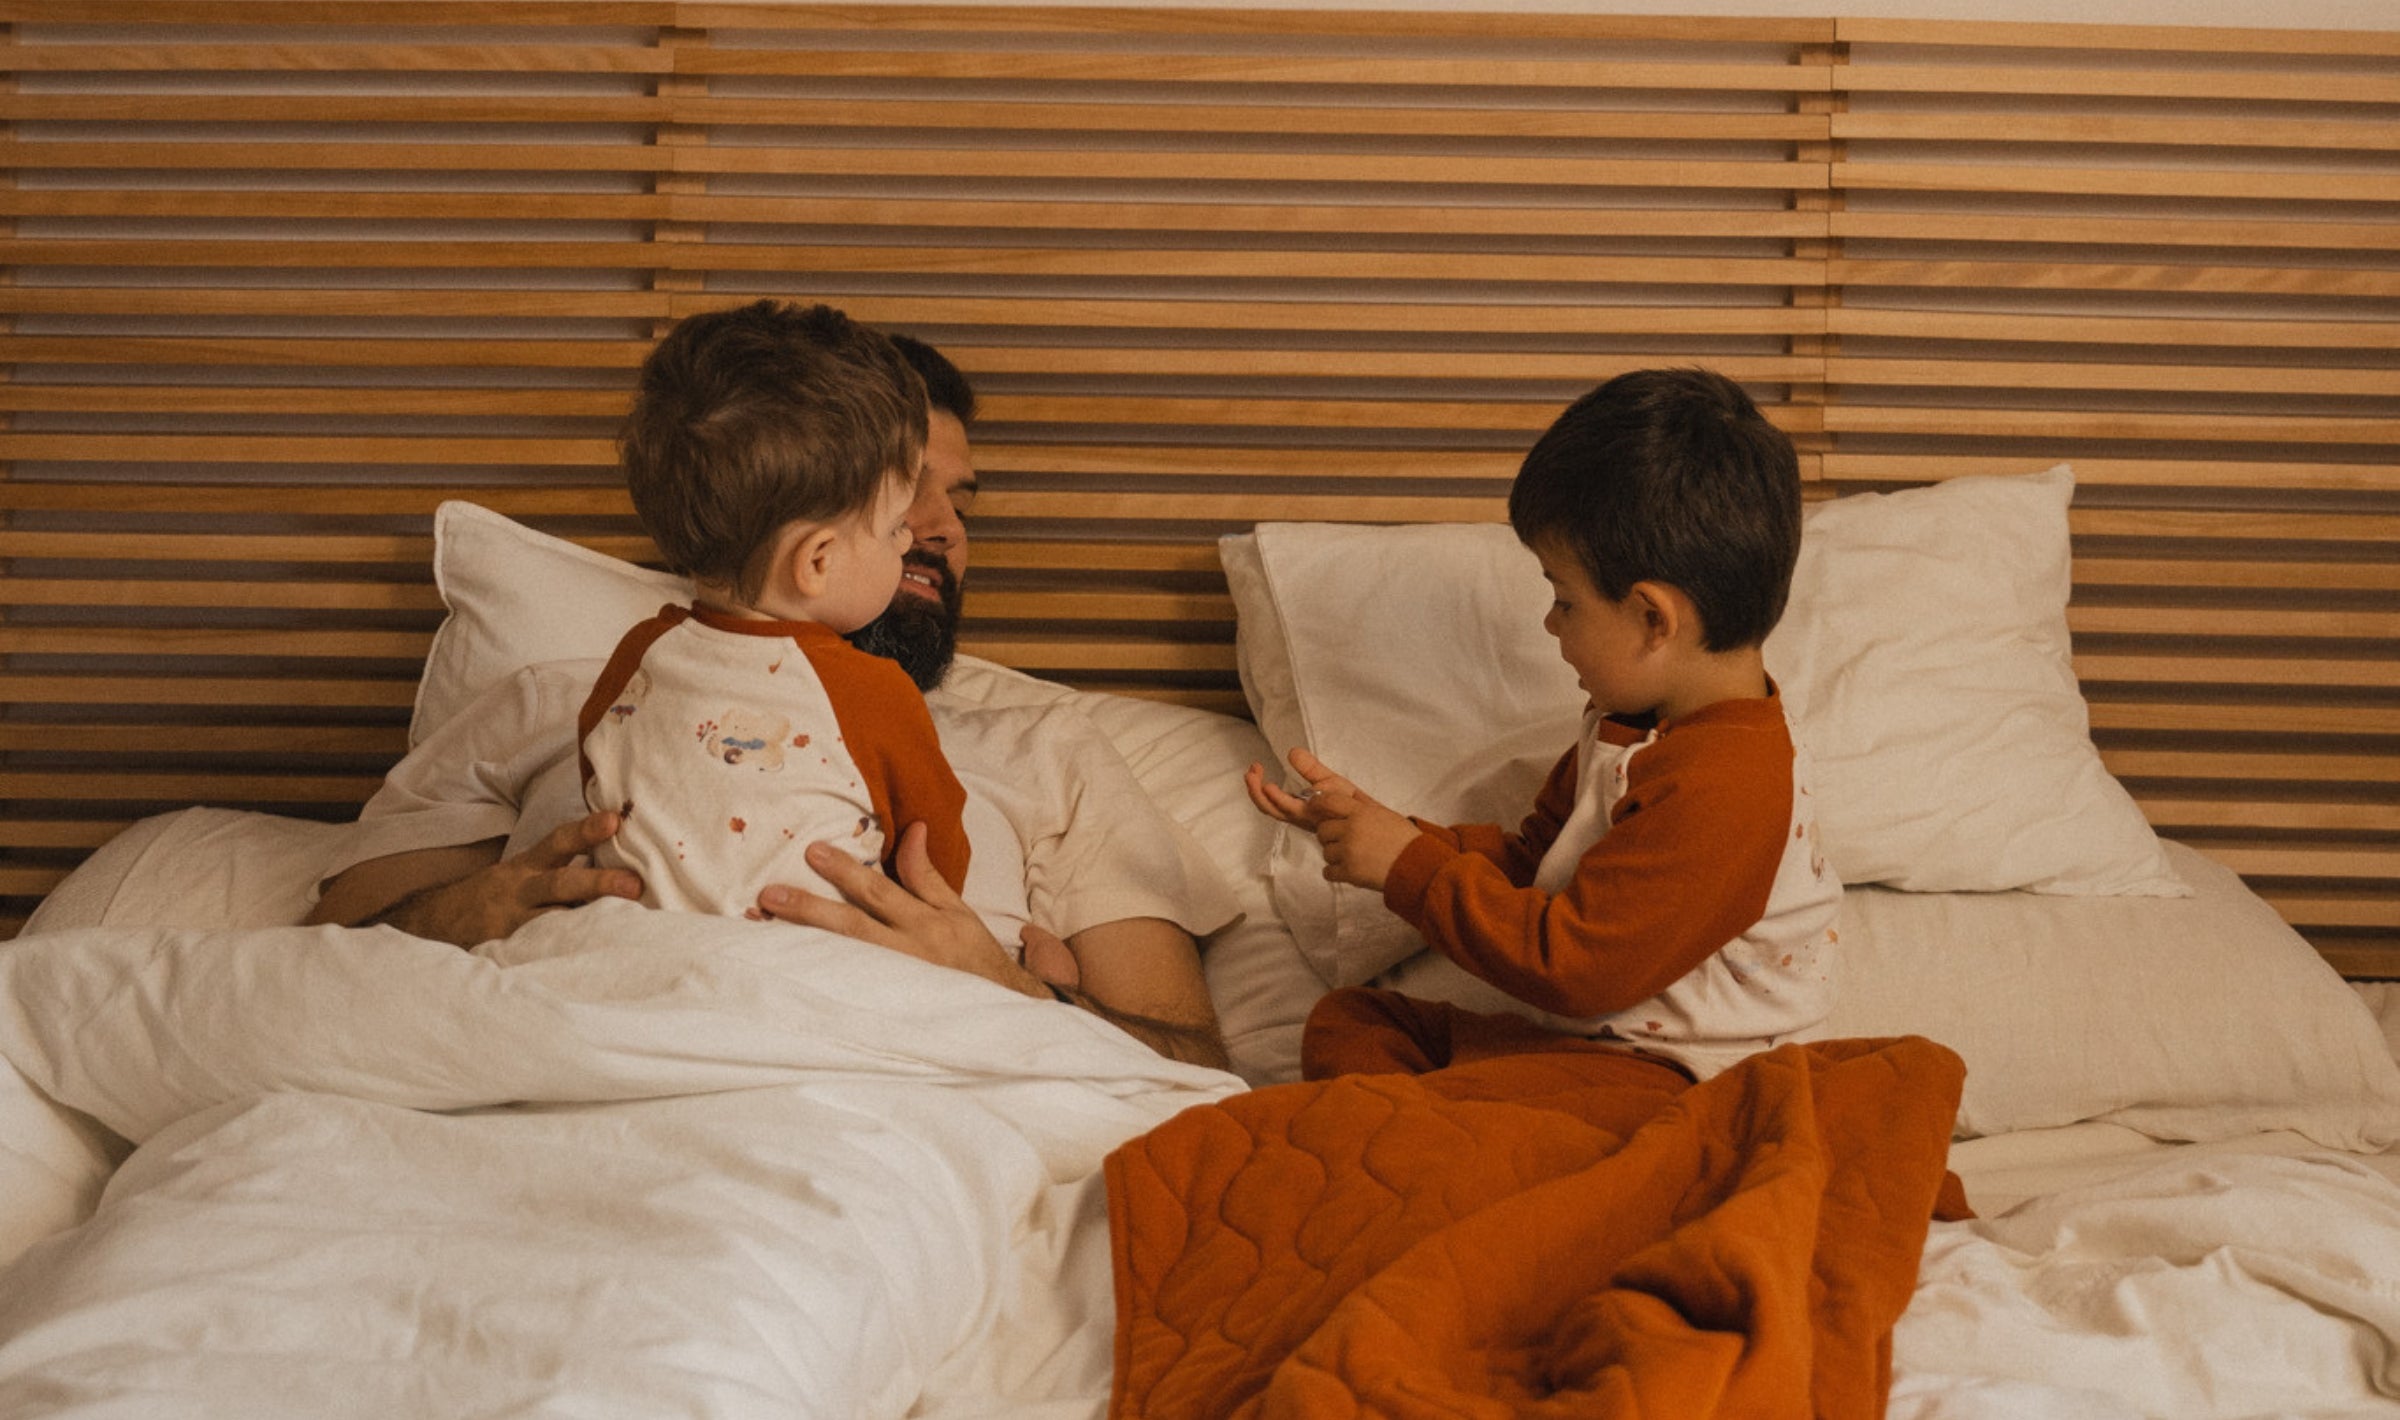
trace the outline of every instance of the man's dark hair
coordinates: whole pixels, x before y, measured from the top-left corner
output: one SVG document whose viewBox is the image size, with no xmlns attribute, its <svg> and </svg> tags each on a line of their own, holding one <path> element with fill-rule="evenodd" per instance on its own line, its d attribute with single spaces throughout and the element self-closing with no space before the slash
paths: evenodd
<svg viewBox="0 0 2400 1420">
<path fill-rule="evenodd" d="M 929 344 L 905 334 L 894 334 L 889 337 L 906 361 L 917 373 L 925 386 L 927 401 L 931 408 L 949 413 L 964 427 L 971 429 L 977 412 L 977 398 L 967 378 L 951 360 Z"/>
<path fill-rule="evenodd" d="M 928 431 L 923 383 L 887 337 L 825 305 L 802 308 L 763 299 L 742 307 L 690 316 L 671 329 L 644 362 L 620 444 L 621 461 L 637 514 L 670 568 L 693 577 L 732 586 L 745 599 L 759 595 L 776 531 L 794 521 L 827 522 L 867 510 L 886 481 L 915 477 Z"/>
<path fill-rule="evenodd" d="M 1545 541 L 1572 553 L 1601 594 L 1620 600 L 1639 581 L 1658 581 L 1690 597 L 1702 621 L 1704 647 L 1716 652 L 1762 643 L 1782 614 L 1799 548 L 1801 499 L 1796 451 L 1739 386 L 1715 372 L 1695 369 L 1633 371 L 1605 382 L 1564 411 L 1528 452 L 1510 492 L 1509 519 L 1527 545 Z"/>
</svg>

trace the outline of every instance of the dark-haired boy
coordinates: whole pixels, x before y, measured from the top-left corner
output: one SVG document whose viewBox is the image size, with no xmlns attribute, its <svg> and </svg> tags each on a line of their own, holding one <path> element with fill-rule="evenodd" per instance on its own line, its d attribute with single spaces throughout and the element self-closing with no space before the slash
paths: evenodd
<svg viewBox="0 0 2400 1420">
<path fill-rule="evenodd" d="M 1626 1042 L 1706 1078 L 1749 1054 L 1812 1033 L 1830 1010 L 1833 924 L 1841 889 L 1819 851 L 1805 752 L 1794 740 L 1761 652 L 1787 597 L 1800 539 L 1800 487 L 1793 448 L 1734 383 L 1704 370 L 1637 371 L 1609 381 L 1568 408 L 1528 453 L 1510 495 L 1511 525 L 1539 560 L 1555 596 L 1544 623 L 1591 700 L 1580 741 L 1558 764 L 1517 833 L 1493 825 L 1431 826 L 1386 809 L 1300 747 L 1290 757 L 1309 787 L 1295 796 L 1251 769 L 1245 783 L 1261 812 L 1318 835 L 1331 879 L 1375 889 L 1444 956 L 1541 1013 L 1544 1025 L 1580 1038 Z M 1311 1059 L 1312 1074 L 1359 1068 L 1431 1068 L 1491 1051 L 1524 1049 L 1524 1024 L 1356 989 L 1330 995 L 1310 1022 L 1313 1039 L 1335 1018 L 1380 1029 L 1330 1033 L 1338 1039 L 1382 1038 L 1374 1052 Z"/>
</svg>

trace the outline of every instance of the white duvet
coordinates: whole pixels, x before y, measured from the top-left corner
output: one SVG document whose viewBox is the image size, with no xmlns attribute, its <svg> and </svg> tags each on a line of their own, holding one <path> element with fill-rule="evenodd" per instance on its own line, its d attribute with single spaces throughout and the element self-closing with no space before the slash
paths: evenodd
<svg viewBox="0 0 2400 1420">
<path fill-rule="evenodd" d="M 1095 1019 L 886 952 L 788 927 L 603 906 L 551 916 L 474 955 L 384 931 L 94 929 L 32 936 L 0 948 L 0 1107 L 0 1259 L 24 1250 L 0 1272 L 0 1416 L 708 1416 L 1093 1415 L 1107 1394 L 1113 1299 L 1098 1167 L 1109 1148 L 1185 1107 L 1239 1088 L 1233 1077 L 1167 1062 Z"/>
<path fill-rule="evenodd" d="M 2400 1414 L 2400 1186 L 2356 1158 L 2326 1153 L 2279 1157 L 2183 1150 L 2119 1177 L 2036 1197 L 1989 1220 L 1935 1225 L 1927 1243 L 1916 1294 L 1896 1330 L 1890 1420 L 2244 1420 L 2250 1417 L 2391 1417 Z"/>
</svg>

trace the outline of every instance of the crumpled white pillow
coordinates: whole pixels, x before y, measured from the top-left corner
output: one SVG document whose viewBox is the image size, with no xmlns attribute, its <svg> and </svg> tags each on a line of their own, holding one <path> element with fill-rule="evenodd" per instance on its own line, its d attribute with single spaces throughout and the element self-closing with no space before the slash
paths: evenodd
<svg viewBox="0 0 2400 1420">
<path fill-rule="evenodd" d="M 2136 804 L 2100 763 L 2069 657 L 2068 467 L 2016 478 L 1964 477 L 1920 489 L 1844 498 L 1809 509 L 1790 605 L 1765 650 L 1798 732 L 1810 747 L 1826 852 L 1843 881 L 1931 892 L 2024 889 L 2050 894 L 2180 896 L 2189 893 Z M 1268 524 L 1219 544 L 1237 611 L 1237 656 L 1255 718 L 1279 755 L 1301 743 L 1393 807 L 1439 821 L 1517 822 L 1546 770 L 1573 741 L 1583 696 L 1539 623 L 1550 596 L 1535 561 L 1505 526 Z M 1366 980 L 1422 946 L 1371 892 L 1325 883 L 1313 838 L 1285 830 L 1274 851 L 1273 899 L 1321 974 L 1338 985 Z"/>
<path fill-rule="evenodd" d="M 1968 1068 L 1955 1134 L 1969 1138 L 2104 1119 L 2161 1140 L 2219 1140 L 2275 1129 L 2295 1131 L 2326 1147 L 2373 1152 L 2400 1140 L 2400 1067 L 2363 999 L 2236 874 L 2185 845 L 2167 844 L 2166 854 L 2197 892 L 2182 900 L 2005 892 L 1918 893 L 1863 886 L 1846 890 L 1838 922 L 1841 992 L 1823 1031 L 1829 1038 L 1924 1035 L 1958 1051 Z M 1487 1013 L 1519 1009 L 1506 996 L 1429 950 L 1387 973 L 1381 985 Z"/>
<path fill-rule="evenodd" d="M 438 505 L 434 517 L 434 573 L 437 589 L 449 613 L 433 638 L 414 703 L 409 739 L 412 748 L 471 702 L 481 691 L 537 661 L 607 657 L 627 629 L 657 612 L 662 605 L 689 601 L 691 593 L 687 579 L 629 563 L 533 529 L 479 505 L 454 499 Z"/>
</svg>

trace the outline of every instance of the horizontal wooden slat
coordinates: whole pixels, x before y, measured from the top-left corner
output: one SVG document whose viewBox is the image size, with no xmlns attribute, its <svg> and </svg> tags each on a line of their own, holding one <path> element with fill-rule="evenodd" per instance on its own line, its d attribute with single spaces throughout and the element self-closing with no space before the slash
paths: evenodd
<svg viewBox="0 0 2400 1420">
<path fill-rule="evenodd" d="M 2313 781 L 2372 783 L 2400 783 L 2400 757 L 2384 754 L 2354 753 L 2128 749 L 2103 748 L 2101 757 L 2111 773 L 2123 777 L 2191 779 L 2252 779 L 2270 783 Z"/>
<path fill-rule="evenodd" d="M 1913 162 L 1868 163 L 1853 161 L 1833 164 L 1831 184 L 1848 192 L 1958 192 L 2121 196 L 2193 199 L 2276 199 L 2286 201 L 2385 203 L 2400 200 L 2400 178 L 2371 173 L 2315 173 L 2192 169 L 2149 171 L 2125 168 Z"/>
<path fill-rule="evenodd" d="M 2078 482 L 2103 486 L 2143 486 L 2203 488 L 2276 488 L 2297 491 L 2367 491 L 2400 489 L 2400 463 L 2294 460 L 2290 450 L 2273 450 L 2247 461 L 2216 455 L 2185 459 L 2131 458 L 2078 454 L 2070 460 Z M 2040 462 L 2026 457 L 1982 454 L 1871 454 L 1835 450 L 1822 456 L 1826 478 L 1846 482 L 1925 482 L 1963 475 L 2008 476 L 2036 471 Z"/>
<path fill-rule="evenodd" d="M 1826 312 L 1827 330 L 1834 335 L 1998 342 L 2029 342 L 2071 345 L 2155 345 L 2253 350 L 2319 349 L 2363 352 L 2400 350 L 2400 321 L 2239 319 L 2191 317 L 2136 317 L 2120 315 L 2002 314 L 1952 310 L 1929 311 L 1877 309 L 1849 305 Z"/>
<path fill-rule="evenodd" d="M 280 802 L 297 803 L 359 803 L 374 792 L 381 776 L 187 772 L 183 773 L 0 771 L 0 798 L 62 798 L 83 801 L 128 801 L 190 803 Z"/>
<path fill-rule="evenodd" d="M 1844 238 L 1971 242 L 1981 244 L 2034 243 L 2054 248 L 2066 244 L 2138 248 L 2294 249 L 2385 252 L 2400 248 L 2400 230 L 2393 223 L 2335 219 L 2312 213 L 2299 221 L 2220 216 L 2206 210 L 2190 215 L 2155 203 L 2151 215 L 2105 216 L 2073 212 L 2020 215 L 2003 210 L 1968 214 L 1920 211 L 1837 210 L 1826 217 L 1831 236 Z"/>
<path fill-rule="evenodd" d="M 2281 72 L 2247 68 L 2044 66 L 2033 64 L 1994 66 L 1857 63 L 1837 66 L 1834 83 L 1851 94 L 1931 93 L 1950 96 L 1978 94 L 2053 97 L 2157 98 L 2322 104 L 2400 104 L 2400 80 L 2387 74 L 2337 71 Z"/>
<path fill-rule="evenodd" d="M 1835 260 L 1827 265 L 1827 280 L 1851 288 L 1906 287 L 1992 291 L 2090 291 L 2368 299 L 2400 296 L 2400 272 L 2335 266 L 2301 267 L 2181 263 L 2139 264 L 2120 260 L 2060 261 L 2056 260 L 1954 261 Z"/>
<path fill-rule="evenodd" d="M 0 44 L 0 70 L 40 74 L 77 73 L 237 73 L 632 74 L 661 74 L 677 66 L 672 56 L 649 46 L 589 44 L 347 44 L 322 42 L 303 45 L 178 43 L 135 45 L 102 43 Z"/>
<path fill-rule="evenodd" d="M 2118 606 L 2074 606 L 2068 612 L 2069 627 L 2076 635 L 2107 634 L 2177 637 L 2218 636 L 2250 636 L 2307 639 L 2400 639 L 2400 611 L 2345 611 L 2316 608 L 2262 608 Z"/>
<path fill-rule="evenodd" d="M 0 848 L 91 849 L 103 846 L 130 822 L 123 818 L 86 820 L 38 820 L 10 819 L 0 820 Z"/>
<path fill-rule="evenodd" d="M 617 460 L 612 442 L 602 439 L 435 437 L 254 436 L 250 435 L 24 434 L 0 433 L 0 459 L 63 461 L 133 461 L 181 464 L 261 463 L 445 465 L 470 464 L 613 467 Z"/>
<path fill-rule="evenodd" d="M 273 514 L 305 509 L 311 516 L 352 517 L 430 514 L 441 502 L 457 499 L 475 502 L 511 517 L 622 516 L 630 512 L 630 501 L 620 483 L 557 487 L 478 484 L 442 485 L 346 482 L 254 486 L 193 483 L 75 483 L 0 479 L 0 509 L 147 514 Z"/>
<path fill-rule="evenodd" d="M 356 222 L 421 221 L 622 224 L 663 221 L 669 214 L 672 201 L 664 195 L 597 192 L 492 192 L 463 182 L 450 189 L 413 191 L 269 190 L 250 182 L 233 182 L 224 190 L 165 189 L 115 190 L 15 188 L 0 192 L 0 216 L 164 220 L 230 219 L 248 221 L 276 218 Z"/>
<path fill-rule="evenodd" d="M 2322 931 L 2309 933 L 2311 943 L 2335 970 L 2349 978 L 2366 980 L 2381 979 L 2400 979 L 2400 929 L 2392 929 L 2380 934 Z"/>
<path fill-rule="evenodd" d="M 1298 198 L 1275 205 L 1241 199 L 1216 202 L 1072 200 L 1045 195 L 981 200 L 969 193 L 936 197 L 782 196 L 706 193 L 669 195 L 665 211 L 673 220 L 739 224 L 820 224 L 832 227 L 880 227 L 1289 234 L 1367 236 L 1628 237 L 1667 237 L 1685 240 L 1824 236 L 1831 220 L 1826 212 L 1768 209 L 1643 208 L 1596 205 L 1584 194 L 1569 194 L 1580 200 L 1536 207 L 1516 203 L 1434 204 L 1372 192 L 1339 204 Z M 716 242 L 666 250 L 664 259 L 702 269 L 720 257 Z"/>
<path fill-rule="evenodd" d="M 2335 591 L 2400 592 L 2400 562 L 2328 561 L 2252 561 L 2209 558 L 2160 558 L 2083 554 L 2074 559 L 2074 577 L 2077 585 L 2330 592 Z"/>
<path fill-rule="evenodd" d="M 427 535 L 351 536 L 315 533 L 298 535 L 13 531 L 0 526 L 0 558 L 80 559 L 274 563 L 294 562 L 426 564 L 432 555 L 433 539 Z"/>
<path fill-rule="evenodd" d="M 946 34 L 978 28 L 1011 32 L 1145 37 L 1154 35 L 1251 37 L 1296 34 L 1346 37 L 1489 40 L 1499 33 L 1487 13 L 1431 10 L 1369 11 L 1288 8 L 1173 9 L 1125 5 L 1059 6 L 990 4 L 854 5 L 743 0 L 679 4 L 674 12 L 684 26 L 733 32 L 796 30 L 801 31 Z M 1836 23 L 1826 18 L 1537 12 L 1510 15 L 1505 33 L 1514 38 L 1580 42 L 1665 41 L 1684 43 L 1831 43 Z"/>
<path fill-rule="evenodd" d="M 249 316 L 306 315 L 320 317 L 557 317 L 573 320 L 663 319 L 668 305 L 663 293 L 596 291 L 517 291 L 482 289 L 370 289 L 313 287 L 214 289 L 129 286 L 106 287 L 0 287 L 0 313 L 44 315 Z"/>
<path fill-rule="evenodd" d="M 162 660 L 184 657 L 258 656 L 263 657 L 423 660 L 431 633 L 346 629 L 334 631 L 279 629 L 230 629 L 215 627 L 66 627 L 0 624 L 0 654 L 105 655 L 142 656 Z"/>
<path fill-rule="evenodd" d="M 1909 386 L 1987 391 L 2024 390 L 2130 391 L 2221 394 L 2289 394 L 2400 399 L 2400 370 L 2278 366 L 2252 363 L 2213 365 L 2150 363 L 1910 359 L 1834 357 L 1825 361 L 1821 376 L 1829 383 L 1846 387 Z M 2387 277 L 2400 294 L 2400 271 Z"/>
<path fill-rule="evenodd" d="M 1971 53 L 1980 48 L 2054 49 L 2162 54 L 2234 54 L 2254 56 L 2324 56 L 2347 57 L 2400 54 L 2400 35 L 2370 30 L 2146 25 L 1937 20 L 1881 17 L 1851 17 L 1836 21 L 1838 37 L 1845 42 L 1954 46 Z"/>
<path fill-rule="evenodd" d="M 1182 623 L 1233 622 L 1233 600 L 1223 593 L 1047 590 L 1035 591 L 981 590 L 975 593 L 976 616 L 988 620 Z"/>
<path fill-rule="evenodd" d="M 2388 543 L 2400 540 L 2400 514 L 2278 509 L 2077 508 L 2070 510 L 2070 526 L 2075 535 L 2180 539 L 2237 539 L 2249 541 L 2342 542 Z"/>
<path fill-rule="evenodd" d="M 768 125 L 838 133 L 848 130 L 962 130 L 980 133 L 1244 134 L 1571 140 L 1653 139 L 1678 144 L 1821 141 L 1833 132 L 1828 114 L 1742 113 L 1463 106 L 1412 108 L 1362 104 L 1341 105 L 1208 102 L 1140 103 L 1089 101 L 1066 105 L 1034 100 L 992 100 L 780 97 L 769 99 L 701 94 L 674 99 L 670 119 L 679 123 L 740 128 Z M 0 99 L 0 117 L 11 111 Z"/>
<path fill-rule="evenodd" d="M 2400 877 L 2400 847 L 2354 847 L 2266 846 L 2212 843 L 2202 848 L 2210 857 L 2241 874 L 2285 878 L 2339 878 L 2343 879 Z M 2393 909 L 2400 913 L 2400 894 L 2394 894 Z M 2400 926 L 2400 916 L 2389 925 Z"/>
<path fill-rule="evenodd" d="M 2182 701 L 2140 704 L 2097 698 L 2091 707 L 2090 720 L 2093 730 L 2172 731 L 2202 733 L 2305 734 L 2367 736 L 2400 735 L 2400 704 L 2388 700 L 2377 704 L 2342 703 L 2259 705 Z"/>
<path fill-rule="evenodd" d="M 2179 687 L 2203 685 L 2400 688 L 2400 661 L 2323 655 L 2306 658 L 2204 651 L 2118 653 L 2084 650 L 2074 653 L 2073 668 L 2089 692 L 2096 683 L 2125 683 Z"/>
<path fill-rule="evenodd" d="M 2011 113 L 2007 120 L 2006 141 L 2012 145 L 2055 143 L 2082 147 L 2096 144 L 2169 146 L 2178 148 L 2311 150 L 2386 152 L 2400 146 L 2400 126 L 2388 122 L 2330 118 L 2274 118 L 2253 115 L 2241 118 L 2173 118 L 2085 113 L 2049 117 L 2038 113 Z M 1831 135 L 1835 140 L 1888 140 L 1934 143 L 1991 142 L 1995 128 L 1989 115 L 1844 111 L 1830 115 Z"/>
<path fill-rule="evenodd" d="M 297 26 L 326 25 L 418 26 L 423 25 L 536 27 L 651 26 L 672 24 L 682 8 L 666 0 L 278 0 L 271 6 L 226 5 L 220 0 L 0 0 L 0 21 L 49 24 L 124 25 Z"/>
<path fill-rule="evenodd" d="M 668 261 L 668 245 L 646 241 L 592 240 L 542 240 L 406 239 L 363 233 L 355 240 L 327 241 L 282 236 L 242 238 L 218 237 L 37 239 L 0 236 L 0 263 L 25 267 L 66 266 L 102 268 L 163 267 L 267 268 L 277 271 L 348 268 L 489 270 L 562 269 L 646 269 Z M 353 215 L 344 198 L 328 200 L 345 217 Z M 410 203 L 393 201 L 395 212 L 411 210 Z M 239 199 L 226 197 L 227 208 L 241 207 Z"/>
<path fill-rule="evenodd" d="M 1111 279 L 1171 274 L 1178 279 L 1236 279 L 1289 281 L 1453 281 L 1759 287 L 1814 285 L 1822 263 L 1790 258 L 1700 258 L 1436 252 L 1312 251 L 1286 249 L 1123 248 L 982 246 L 946 248 L 713 244 L 705 254 L 707 269 L 722 271 L 773 270 L 801 274 L 929 271 L 971 276 Z"/>
<path fill-rule="evenodd" d="M 31 365 L 175 365 L 377 369 L 382 368 L 490 369 L 503 368 L 632 370 L 647 351 L 641 342 L 613 340 L 415 339 L 401 338 L 363 341 L 354 337 L 266 338 L 191 338 L 152 336 L 52 336 L 0 335 L 0 361 Z"/>
<path fill-rule="evenodd" d="M 336 415 L 534 416 L 621 419 L 631 403 L 626 392 L 536 388 L 511 389 L 442 387 L 239 385 L 110 385 L 0 384 L 0 411 L 21 412 Z"/>
<path fill-rule="evenodd" d="M 1826 68 L 1728 63 L 1619 63 L 1581 59 L 1418 58 L 1399 53 L 1356 57 L 1274 52 L 1125 54 L 1103 50 L 887 50 L 712 47 L 678 52 L 677 74 L 743 76 L 806 75 L 814 78 L 908 80 L 955 84 L 1209 84 L 1466 86 L 1685 92 L 1820 93 L 1831 90 Z"/>
<path fill-rule="evenodd" d="M 36 896 L 48 893 L 66 878 L 69 869 L 65 867 L 15 867 L 0 865 L 0 894 L 15 896 Z"/>
<path fill-rule="evenodd" d="M 1274 151 L 1194 152 L 1181 147 L 1152 152 L 1070 145 L 1049 149 L 964 148 L 960 149 L 708 147 L 679 154 L 677 171 L 712 174 L 780 174 L 816 177 L 931 178 L 1206 183 L 1411 183 L 1602 188 L 1796 190 L 1823 186 L 1823 170 L 1785 162 L 1712 162 L 1683 159 L 1614 160 L 1487 155 L 1288 154 Z"/>
<path fill-rule="evenodd" d="M 431 584 L 421 584 L 173 578 L 99 580 L 19 577 L 0 579 L 0 607 L 219 608 L 379 611 L 423 611 L 440 609 L 441 603 Z"/>
<path fill-rule="evenodd" d="M 2285 888 L 2270 882 L 2257 885 L 2259 894 L 2289 921 L 2305 926 L 2320 925 L 2342 928 L 2400 929 L 2400 895 L 2338 895 L 2298 888 Z"/>
<path fill-rule="evenodd" d="M 178 751 L 280 755 L 354 755 L 395 756 L 407 749 L 405 729 L 384 725 L 120 723 L 113 721 L 104 724 L 0 722 L 0 749 L 69 753 L 87 749 L 95 736 L 104 735 L 118 743 L 174 746 Z"/>
<path fill-rule="evenodd" d="M 2400 805 L 2363 801 L 2334 801 L 2198 798 L 2136 790 L 2132 796 L 2154 825 L 2166 834 L 2203 829 L 2278 830 L 2381 835 L 2400 831 Z"/>
<path fill-rule="evenodd" d="M 403 709 L 413 705 L 417 688 L 413 679 L 312 678 L 295 676 L 257 677 L 136 675 L 52 675 L 0 670 L 0 700 L 33 705 L 82 705 L 260 707 L 282 712 L 304 709 Z"/>
<path fill-rule="evenodd" d="M 960 650 L 1010 667 L 1036 672 L 1230 671 L 1234 668 L 1233 649 L 1228 644 L 1139 640 L 1049 639 L 970 632 L 961 638 Z"/>
</svg>

